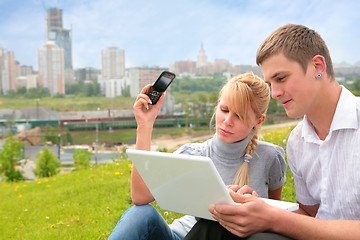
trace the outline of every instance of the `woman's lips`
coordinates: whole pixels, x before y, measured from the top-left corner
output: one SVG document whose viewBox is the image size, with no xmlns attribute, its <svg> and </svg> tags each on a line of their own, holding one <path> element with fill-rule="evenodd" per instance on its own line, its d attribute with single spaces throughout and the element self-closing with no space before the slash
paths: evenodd
<svg viewBox="0 0 360 240">
<path fill-rule="evenodd" d="M 227 136 L 232 134 L 232 133 L 221 128 L 220 129 L 221 134 Z"/>
</svg>

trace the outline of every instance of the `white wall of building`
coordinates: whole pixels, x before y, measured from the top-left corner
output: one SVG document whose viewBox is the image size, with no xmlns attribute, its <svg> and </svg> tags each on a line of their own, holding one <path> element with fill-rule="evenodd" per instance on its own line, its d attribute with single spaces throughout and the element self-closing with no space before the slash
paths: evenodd
<svg viewBox="0 0 360 240">
<path fill-rule="evenodd" d="M 65 94 L 64 67 L 64 60 L 63 49 L 57 46 L 52 42 L 48 42 L 47 45 L 39 49 L 39 85 L 49 89 L 51 96 L 53 96 L 58 93 Z"/>
</svg>

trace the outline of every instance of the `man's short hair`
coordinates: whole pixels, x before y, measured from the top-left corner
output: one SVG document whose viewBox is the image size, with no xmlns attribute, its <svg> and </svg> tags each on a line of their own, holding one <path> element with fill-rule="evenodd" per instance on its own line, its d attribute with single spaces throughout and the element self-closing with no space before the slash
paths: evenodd
<svg viewBox="0 0 360 240">
<path fill-rule="evenodd" d="M 315 55 L 320 55 L 325 58 L 326 66 L 326 71 L 330 78 L 335 79 L 335 75 L 330 54 L 325 42 L 317 32 L 305 26 L 301 25 L 287 24 L 277 29 L 269 36 L 265 40 L 260 46 L 257 52 L 256 62 L 259 66 L 266 58 L 278 53 L 283 53 L 286 57 L 299 63 L 305 73 L 309 62 Z"/>
</svg>

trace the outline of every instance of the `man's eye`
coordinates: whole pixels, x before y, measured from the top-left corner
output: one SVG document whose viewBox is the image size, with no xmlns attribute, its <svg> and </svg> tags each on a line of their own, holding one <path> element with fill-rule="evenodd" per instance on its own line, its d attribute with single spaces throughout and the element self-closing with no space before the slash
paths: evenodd
<svg viewBox="0 0 360 240">
<path fill-rule="evenodd" d="M 277 81 L 282 81 L 287 77 L 283 76 L 285 77 L 279 77 L 278 76 Z"/>
</svg>

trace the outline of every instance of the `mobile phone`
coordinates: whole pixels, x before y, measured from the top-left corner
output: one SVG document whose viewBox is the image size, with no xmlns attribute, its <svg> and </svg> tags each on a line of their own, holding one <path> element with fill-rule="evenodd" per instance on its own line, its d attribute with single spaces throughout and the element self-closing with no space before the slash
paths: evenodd
<svg viewBox="0 0 360 240">
<path fill-rule="evenodd" d="M 163 71 L 158 78 L 152 85 L 149 90 L 147 94 L 149 97 L 152 103 L 152 105 L 155 105 L 163 93 L 168 87 L 175 78 L 176 76 L 174 73 L 166 71 Z"/>
</svg>

